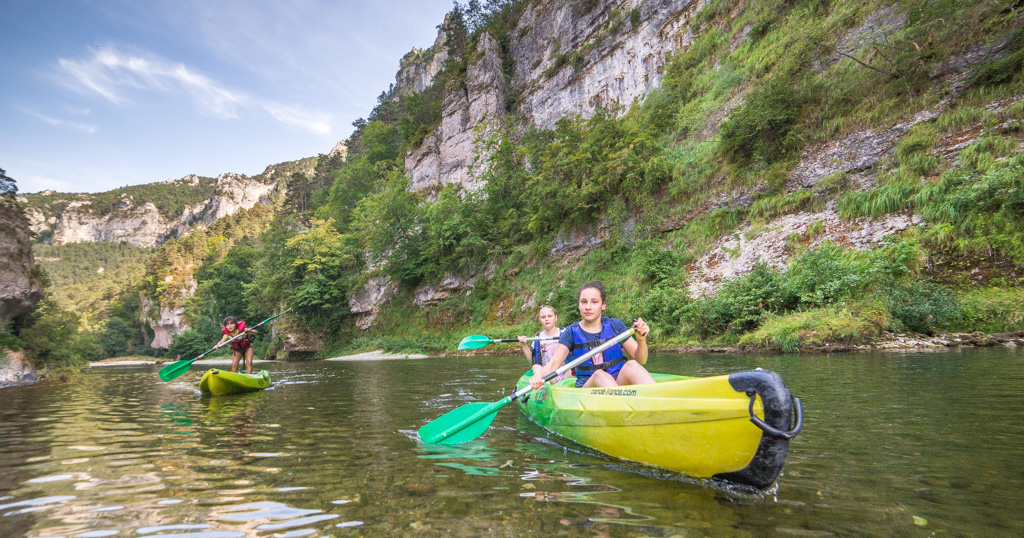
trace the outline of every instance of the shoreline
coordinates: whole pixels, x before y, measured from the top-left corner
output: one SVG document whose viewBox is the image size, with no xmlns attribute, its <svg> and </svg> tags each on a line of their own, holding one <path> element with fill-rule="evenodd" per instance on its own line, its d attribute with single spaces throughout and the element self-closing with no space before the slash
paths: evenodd
<svg viewBox="0 0 1024 538">
<path fill-rule="evenodd" d="M 321 359 L 327 361 L 364 361 L 387 360 L 410 359 L 415 360 L 443 356 L 441 355 L 405 354 L 384 353 L 383 349 L 355 354 Z M 135 358 L 124 359 L 113 358 L 88 363 L 90 367 L 122 366 L 149 365 L 157 364 L 164 365 L 169 365 L 180 361 L 170 360 Z M 191 364 L 198 365 L 230 365 L 233 359 L 201 359 Z M 260 359 L 254 359 L 253 363 L 310 362 L 312 361 L 295 361 Z"/>
<path fill-rule="evenodd" d="M 1024 346 L 1024 331 L 1009 333 L 979 333 L 943 333 L 932 336 L 887 333 L 884 338 L 869 344 L 826 343 L 820 346 L 802 348 L 792 353 L 847 353 L 881 351 L 923 352 L 966 347 L 994 347 L 999 346 L 1013 348 Z M 515 356 L 511 351 L 503 352 L 498 348 L 486 350 L 472 350 L 452 353 L 418 354 L 387 353 L 382 350 L 332 357 L 320 360 L 337 362 L 344 361 L 413 360 L 431 358 L 490 356 Z M 733 353 L 737 354 L 756 353 L 784 353 L 777 348 L 743 345 L 711 346 L 687 345 L 683 346 L 651 346 L 651 354 L 672 353 Z M 147 365 L 156 364 L 168 365 L 176 361 L 140 358 L 123 360 L 112 358 L 88 363 L 90 367 Z M 232 359 L 203 359 L 192 364 L 200 365 L 230 365 Z M 253 363 L 307 362 L 280 360 L 255 359 Z"/>
</svg>

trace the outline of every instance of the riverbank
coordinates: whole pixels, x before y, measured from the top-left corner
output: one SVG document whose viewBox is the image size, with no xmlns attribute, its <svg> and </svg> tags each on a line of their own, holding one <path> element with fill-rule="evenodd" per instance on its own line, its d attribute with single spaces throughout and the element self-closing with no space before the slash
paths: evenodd
<svg viewBox="0 0 1024 538">
<path fill-rule="evenodd" d="M 323 359 L 329 361 L 356 361 L 410 359 L 423 359 L 432 356 L 423 354 L 403 354 L 387 353 L 382 350 L 372 351 Z M 89 363 L 89 367 L 120 366 L 160 364 L 170 364 L 176 361 L 139 357 L 119 357 Z M 228 358 L 214 358 L 212 359 L 202 359 L 194 362 L 195 365 L 231 365 L 232 359 Z M 254 364 L 274 362 L 286 362 L 261 359 L 254 359 Z"/>
<path fill-rule="evenodd" d="M 385 353 L 382 349 L 373 351 L 350 355 L 336 357 L 324 359 L 328 361 L 352 361 L 375 360 L 415 359 L 424 359 L 430 357 L 430 355 L 418 354 L 403 354 Z"/>
<path fill-rule="evenodd" d="M 89 367 L 118 366 L 157 364 L 170 364 L 178 361 L 155 359 L 130 357 L 126 358 L 114 358 L 97 361 L 93 361 L 89 363 Z M 230 365 L 233 360 L 229 358 L 219 359 L 202 359 L 191 364 L 201 365 Z M 275 362 L 270 360 L 262 359 L 254 359 L 253 364 Z"/>
<path fill-rule="evenodd" d="M 886 351 L 931 351 L 961 347 L 986 347 L 1003 346 L 1013 348 L 1024 345 L 1024 331 L 1009 333 L 938 333 L 930 336 L 898 333 L 885 333 L 881 339 L 873 343 L 853 345 L 838 343 L 829 343 L 819 346 L 800 348 L 798 353 L 836 353 Z M 485 349 L 461 351 L 453 353 L 406 354 L 400 353 L 389 353 L 379 350 L 323 359 L 327 361 L 360 361 L 422 359 L 433 357 L 508 356 L 518 355 L 518 349 L 495 347 Z M 651 346 L 651 353 L 779 353 L 779 348 L 745 345 L 714 345 L 658 346 Z M 141 365 L 150 364 L 169 364 L 174 361 L 135 357 L 104 359 L 89 363 L 90 367 Z M 196 360 L 197 365 L 230 365 L 232 359 L 226 358 Z M 253 363 L 289 362 L 258 359 Z"/>
<path fill-rule="evenodd" d="M 835 342 L 817 346 L 801 348 L 795 352 L 802 353 L 837 353 L 883 351 L 932 351 L 962 347 L 990 347 L 1001 346 L 1013 348 L 1024 345 L 1024 331 L 1008 333 L 984 333 L 979 331 L 972 333 L 937 333 L 933 335 L 919 335 L 899 333 L 886 333 L 877 341 L 871 343 L 854 345 Z M 779 348 L 745 345 L 733 346 L 677 346 L 652 348 L 652 353 L 691 353 L 695 352 L 712 353 L 779 353 Z"/>
<path fill-rule="evenodd" d="M 831 342 L 818 346 L 802 347 L 792 353 L 846 353 L 884 351 L 922 352 L 964 347 L 993 347 L 1000 346 L 1012 348 L 1024 346 L 1024 331 L 1008 333 L 938 333 L 931 335 L 921 335 L 885 332 L 878 341 L 864 344 L 846 344 L 838 342 Z M 668 346 L 650 345 L 650 354 L 718 353 L 739 354 L 780 353 L 784 351 L 776 347 L 747 345 L 696 345 Z M 469 350 L 430 356 L 454 357 L 515 356 L 520 354 L 518 349 L 494 347 L 486 349 Z"/>
</svg>

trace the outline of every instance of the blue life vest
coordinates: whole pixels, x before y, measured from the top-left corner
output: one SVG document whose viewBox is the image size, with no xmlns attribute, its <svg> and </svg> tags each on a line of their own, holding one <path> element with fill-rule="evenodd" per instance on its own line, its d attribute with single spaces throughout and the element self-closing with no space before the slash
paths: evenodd
<svg viewBox="0 0 1024 538">
<path fill-rule="evenodd" d="M 624 355 L 621 345 L 617 344 L 603 351 L 604 360 L 601 364 L 595 365 L 592 358 L 575 367 L 574 374 L 577 378 L 577 387 L 581 387 L 596 370 L 605 370 L 615 378 L 628 358 Z M 602 317 L 602 326 L 599 340 L 587 342 L 582 330 L 579 326 L 579 322 L 575 322 L 568 327 L 573 337 L 573 345 L 570 351 L 572 359 L 579 358 L 594 348 L 617 336 L 613 331 L 608 317 Z"/>
</svg>

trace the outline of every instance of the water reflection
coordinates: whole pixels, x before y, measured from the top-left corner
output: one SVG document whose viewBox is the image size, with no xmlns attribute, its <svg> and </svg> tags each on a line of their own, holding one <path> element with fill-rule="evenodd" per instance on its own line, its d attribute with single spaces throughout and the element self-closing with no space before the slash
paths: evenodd
<svg viewBox="0 0 1024 538">
<path fill-rule="evenodd" d="M 84 383 L 5 388 L 0 393 L 0 529 L 2 536 L 133 536 L 488 536 L 493 534 L 572 536 L 893 536 L 945 535 L 1014 536 L 1023 527 L 1024 433 L 1019 420 L 1024 393 L 1024 354 L 1004 351 L 963 354 L 752 357 L 696 356 L 655 358 L 662 372 L 707 376 L 760 366 L 778 371 L 805 403 L 805 432 L 794 441 L 778 488 L 764 495 L 750 495 L 616 461 L 548 434 L 510 407 L 500 412 L 489 430 L 475 442 L 455 446 L 423 445 L 414 434 L 419 426 L 468 401 L 494 401 L 504 396 L 523 368 L 506 357 L 348 363 L 270 364 L 276 388 L 249 394 L 204 399 L 195 392 L 198 373 L 187 374 L 179 384 L 155 383 L 157 367 L 96 368 Z"/>
</svg>

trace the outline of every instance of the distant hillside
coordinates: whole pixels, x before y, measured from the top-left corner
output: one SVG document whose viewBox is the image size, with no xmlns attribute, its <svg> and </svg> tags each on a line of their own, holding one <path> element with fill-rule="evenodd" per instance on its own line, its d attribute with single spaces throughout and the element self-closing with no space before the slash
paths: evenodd
<svg viewBox="0 0 1024 538">
<path fill-rule="evenodd" d="M 38 242 L 57 244 L 100 241 L 125 242 L 140 246 L 154 246 L 167 239 L 185 234 L 196 224 L 207 224 L 258 203 L 269 203 L 271 194 L 278 191 L 292 174 L 311 175 L 316 158 L 312 157 L 268 166 L 264 173 L 251 177 L 233 174 L 223 174 L 217 178 L 202 177 L 193 175 L 180 179 L 124 187 L 101 193 L 61 193 L 46 191 L 19 196 Z"/>
</svg>

